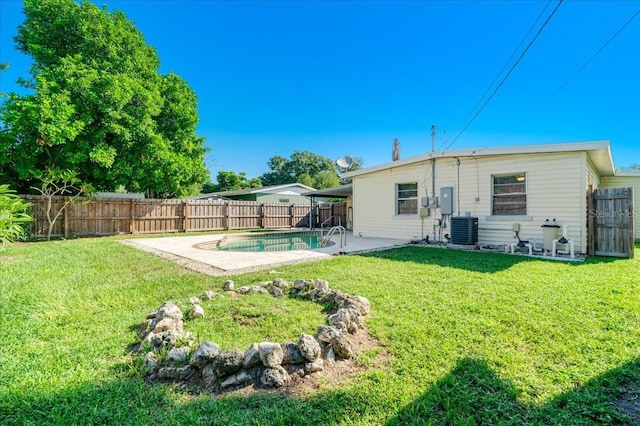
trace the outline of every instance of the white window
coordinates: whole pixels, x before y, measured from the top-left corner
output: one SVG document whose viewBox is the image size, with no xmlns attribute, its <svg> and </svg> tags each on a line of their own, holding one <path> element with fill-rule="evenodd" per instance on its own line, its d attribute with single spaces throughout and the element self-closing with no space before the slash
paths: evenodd
<svg viewBox="0 0 640 426">
<path fill-rule="evenodd" d="M 517 173 L 519 174 L 492 176 L 493 187 L 492 208 L 492 215 L 526 215 L 526 177 L 525 173 Z"/>
<path fill-rule="evenodd" d="M 403 184 L 397 184 L 396 189 L 397 196 L 396 211 L 396 215 L 414 215 L 418 213 L 418 198 L 417 183 L 407 183 Z"/>
</svg>

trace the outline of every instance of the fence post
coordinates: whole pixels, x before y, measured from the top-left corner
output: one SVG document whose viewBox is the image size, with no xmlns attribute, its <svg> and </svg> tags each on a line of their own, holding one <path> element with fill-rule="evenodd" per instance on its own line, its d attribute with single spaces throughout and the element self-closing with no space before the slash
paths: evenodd
<svg viewBox="0 0 640 426">
<path fill-rule="evenodd" d="M 188 200 L 185 199 L 183 203 L 183 232 L 185 232 L 185 234 L 188 230 Z"/>
<path fill-rule="evenodd" d="M 290 218 L 289 224 L 290 222 L 290 228 L 292 228 L 294 227 L 295 215 L 295 208 L 293 202 L 292 204 L 291 202 L 289 210 Z"/>
<path fill-rule="evenodd" d="M 595 233 L 594 210 L 594 204 L 593 200 L 594 192 L 593 185 L 589 184 L 587 192 L 587 255 L 593 255 L 595 251 Z"/>
<path fill-rule="evenodd" d="M 63 234 L 64 238 L 68 238 L 68 211 L 67 209 L 69 205 L 68 204 L 64 204 L 68 201 L 68 197 L 63 197 L 63 202 L 64 205 L 62 215 L 63 213 L 63 225 L 64 229 Z"/>
<path fill-rule="evenodd" d="M 225 201 L 224 208 L 224 221 L 225 219 L 224 227 L 226 230 L 230 230 L 230 205 L 231 201 Z"/>
<path fill-rule="evenodd" d="M 130 201 L 130 215 L 129 213 L 130 219 L 130 224 L 129 228 L 130 234 L 134 234 L 134 209 L 135 207 L 133 198 L 131 198 Z"/>
</svg>

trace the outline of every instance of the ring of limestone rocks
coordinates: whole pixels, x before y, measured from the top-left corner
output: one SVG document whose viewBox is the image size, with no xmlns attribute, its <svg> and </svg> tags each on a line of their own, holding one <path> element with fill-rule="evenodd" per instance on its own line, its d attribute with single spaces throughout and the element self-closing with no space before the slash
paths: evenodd
<svg viewBox="0 0 640 426">
<path fill-rule="evenodd" d="M 166 302 L 147 316 L 145 321 L 140 324 L 136 333 L 141 342 L 140 348 L 150 348 L 143 356 L 143 369 L 149 380 L 191 383 L 210 391 L 218 393 L 252 385 L 256 388 L 274 388 L 283 386 L 290 382 L 293 375 L 301 377 L 323 370 L 325 365 L 355 358 L 352 338 L 364 325 L 365 318 L 370 312 L 370 303 L 365 297 L 348 295 L 329 287 L 326 280 L 297 280 L 292 284 L 278 278 L 252 287 L 247 286 L 234 289 L 234 283 L 230 280 L 223 282 L 224 294 L 209 290 L 201 297 L 208 299 L 225 296 L 238 297 L 252 293 L 263 293 L 282 298 L 286 294 L 329 305 L 328 324 L 319 325 L 316 336 L 301 333 L 296 343 L 291 341 L 280 343 L 266 341 L 252 344 L 247 350 L 223 350 L 216 343 L 206 340 L 195 348 L 193 336 L 184 329 L 183 313 L 173 302 Z M 191 307 L 188 318 L 197 318 L 205 315 L 199 297 L 190 297 Z"/>
</svg>

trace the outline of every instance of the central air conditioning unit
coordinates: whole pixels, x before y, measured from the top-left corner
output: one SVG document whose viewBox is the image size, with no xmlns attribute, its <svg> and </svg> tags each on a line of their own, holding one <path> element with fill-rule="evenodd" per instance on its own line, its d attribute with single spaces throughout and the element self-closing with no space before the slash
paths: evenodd
<svg viewBox="0 0 640 426">
<path fill-rule="evenodd" d="M 453 244 L 466 245 L 472 245 L 478 243 L 478 217 L 472 217 L 464 216 L 462 217 L 451 217 L 451 241 Z"/>
</svg>

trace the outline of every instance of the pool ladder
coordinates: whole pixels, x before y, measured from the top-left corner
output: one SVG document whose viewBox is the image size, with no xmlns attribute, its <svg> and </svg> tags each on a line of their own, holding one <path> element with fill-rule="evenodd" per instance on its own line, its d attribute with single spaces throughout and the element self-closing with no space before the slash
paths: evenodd
<svg viewBox="0 0 640 426">
<path fill-rule="evenodd" d="M 346 230 L 343 226 L 339 225 L 338 226 L 334 226 L 328 231 L 327 235 L 321 238 L 320 240 L 322 245 L 326 246 L 330 240 L 331 237 L 337 232 L 339 232 L 340 236 L 340 247 L 342 247 L 346 246 Z"/>
</svg>

